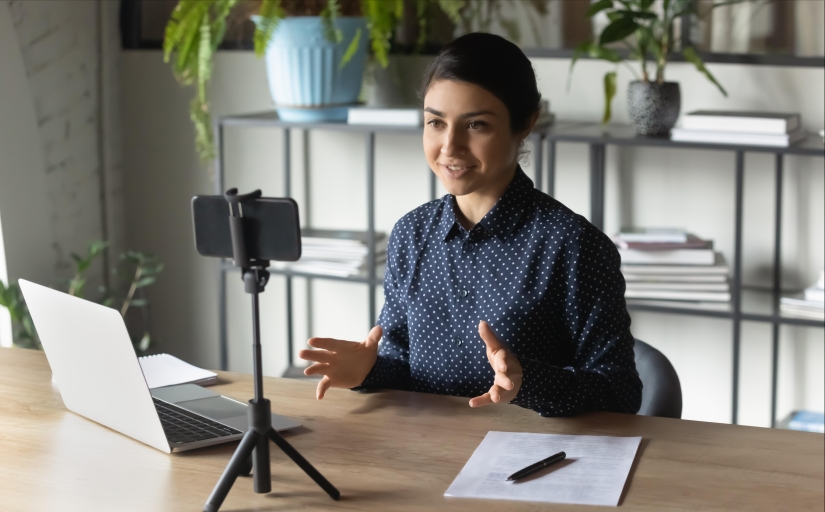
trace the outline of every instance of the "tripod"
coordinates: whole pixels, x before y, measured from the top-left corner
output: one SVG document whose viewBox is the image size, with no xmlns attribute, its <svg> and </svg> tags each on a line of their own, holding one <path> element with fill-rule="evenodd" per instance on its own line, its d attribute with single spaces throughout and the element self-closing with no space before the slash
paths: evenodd
<svg viewBox="0 0 825 512">
<path fill-rule="evenodd" d="M 251 464 L 254 481 L 254 493 L 269 493 L 271 488 L 269 444 L 270 440 L 287 455 L 336 501 L 341 493 L 271 426 L 271 410 L 270 401 L 264 398 L 263 389 L 260 335 L 259 294 L 263 292 L 269 279 L 268 261 L 248 257 L 246 242 L 244 236 L 244 225 L 240 204 L 244 201 L 261 197 L 261 191 L 257 190 L 249 194 L 237 194 L 237 189 L 232 188 L 224 195 L 230 206 L 230 227 L 235 266 L 241 267 L 245 291 L 252 295 L 254 379 L 254 399 L 250 400 L 248 408 L 249 429 L 244 436 L 204 506 L 203 512 L 217 512 L 240 473 L 248 476 Z"/>
</svg>

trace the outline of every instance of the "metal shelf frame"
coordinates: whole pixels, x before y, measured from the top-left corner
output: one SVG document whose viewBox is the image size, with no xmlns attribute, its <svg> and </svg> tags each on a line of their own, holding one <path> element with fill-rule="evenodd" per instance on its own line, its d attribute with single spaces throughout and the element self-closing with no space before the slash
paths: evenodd
<svg viewBox="0 0 825 512">
<path fill-rule="evenodd" d="M 590 122 L 557 122 L 550 126 L 538 127 L 528 136 L 533 143 L 534 181 L 535 187 L 553 196 L 555 189 L 556 143 L 588 143 L 590 175 L 590 221 L 600 229 L 604 229 L 605 175 L 606 146 L 610 145 L 625 146 L 655 146 L 673 148 L 733 151 L 735 155 L 735 216 L 732 297 L 730 310 L 696 309 L 675 305 L 628 304 L 628 310 L 728 319 L 732 320 L 733 354 L 732 403 L 731 421 L 736 425 L 738 418 L 739 360 L 741 345 L 741 321 L 767 322 L 772 325 L 771 392 L 771 425 L 776 426 L 778 355 L 781 324 L 824 328 L 824 321 L 784 316 L 780 312 L 781 283 L 782 197 L 785 154 L 825 157 L 825 147 L 818 136 L 809 136 L 806 140 L 789 147 L 779 147 L 675 142 L 666 137 L 646 137 L 636 135 L 632 125 L 603 125 Z M 280 128 L 283 132 L 283 196 L 291 196 L 291 129 L 303 130 L 305 227 L 311 227 L 311 205 L 308 134 L 309 130 L 330 130 L 362 133 L 365 139 L 368 249 L 366 272 L 348 277 L 328 276 L 270 268 L 270 272 L 286 277 L 287 341 L 289 366 L 285 376 L 299 373 L 292 366 L 294 354 L 292 279 L 298 277 L 307 279 L 307 325 L 310 336 L 312 327 L 312 281 L 316 279 L 343 281 L 366 284 L 369 289 L 369 329 L 377 322 L 376 293 L 383 280 L 382 266 L 376 264 L 375 240 L 375 138 L 378 133 L 421 135 L 424 127 L 395 127 L 379 125 L 351 125 L 342 122 L 306 123 L 281 121 L 273 111 L 221 117 L 216 121 L 215 138 L 217 151 L 215 193 L 222 195 L 225 188 L 224 129 L 228 127 L 257 127 Z M 745 152 L 771 153 L 775 155 L 775 226 L 772 288 L 770 294 L 770 313 L 744 311 L 742 304 L 742 254 Z M 226 279 L 227 273 L 238 269 L 222 259 L 219 265 L 219 332 L 221 369 L 228 369 L 228 345 Z M 430 199 L 436 199 L 437 177 L 428 169 Z"/>
<path fill-rule="evenodd" d="M 778 375 L 778 356 L 781 324 L 825 328 L 825 321 L 783 316 L 780 311 L 782 273 L 781 262 L 783 182 L 784 178 L 784 154 L 825 157 L 825 147 L 820 136 L 810 135 L 800 143 L 787 147 L 675 142 L 666 137 L 649 137 L 636 135 L 634 127 L 627 125 L 606 125 L 592 124 L 576 127 L 569 124 L 553 126 L 547 133 L 548 154 L 554 154 L 557 142 L 585 143 L 589 145 L 591 190 L 590 221 L 600 229 L 604 230 L 605 154 L 607 145 L 628 146 L 647 146 L 673 148 L 730 151 L 735 153 L 735 181 L 734 204 L 735 210 L 733 276 L 731 286 L 731 311 L 722 311 L 682 308 L 675 306 L 634 305 L 631 300 L 626 307 L 630 310 L 731 319 L 733 344 L 732 379 L 732 404 L 731 419 L 733 424 L 738 423 L 739 364 L 741 345 L 741 321 L 768 322 L 772 327 L 771 380 L 771 426 L 776 427 Z M 773 268 L 770 314 L 750 313 L 742 310 L 742 257 L 745 152 L 771 153 L 775 155 L 775 216 Z M 553 177 L 555 161 L 547 160 L 548 175 Z"/>
</svg>

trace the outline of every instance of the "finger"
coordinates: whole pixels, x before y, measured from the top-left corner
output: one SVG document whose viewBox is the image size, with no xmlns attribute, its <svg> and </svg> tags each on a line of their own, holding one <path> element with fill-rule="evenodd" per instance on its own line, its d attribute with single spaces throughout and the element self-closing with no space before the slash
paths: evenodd
<svg viewBox="0 0 825 512">
<path fill-rule="evenodd" d="M 303 373 L 308 376 L 313 375 L 319 375 L 317 374 L 326 375 L 330 368 L 330 364 L 321 363 L 317 363 L 312 365 L 305 369 Z"/>
<path fill-rule="evenodd" d="M 325 395 L 326 391 L 330 388 L 330 380 L 328 376 L 324 376 L 318 384 L 316 391 L 316 396 L 317 400 L 322 400 Z"/>
<path fill-rule="evenodd" d="M 378 325 L 374 326 L 369 333 L 365 342 L 367 346 L 371 346 L 378 343 L 382 337 L 383 333 L 382 328 Z"/>
<path fill-rule="evenodd" d="M 498 386 L 494 384 L 490 389 L 488 393 L 489 393 L 491 400 L 495 403 L 499 403 L 501 400 L 501 394 L 504 390 Z"/>
<path fill-rule="evenodd" d="M 324 350 L 301 350 L 298 355 L 302 360 L 312 361 L 320 363 L 332 363 L 335 356 L 334 353 Z"/>
<path fill-rule="evenodd" d="M 484 393 L 486 394 L 471 399 L 469 403 L 470 407 L 480 407 L 493 404 L 489 393 Z"/>
<path fill-rule="evenodd" d="M 505 390 L 513 390 L 515 386 L 513 380 L 507 375 L 503 373 L 496 373 L 494 383 L 499 387 Z"/>
<path fill-rule="evenodd" d="M 335 339 L 331 338 L 310 338 L 307 343 L 314 348 L 319 348 L 332 351 L 337 351 L 346 348 L 347 344 L 353 343 L 349 341 Z"/>
<path fill-rule="evenodd" d="M 493 359 L 491 363 L 495 371 L 500 372 L 506 373 L 508 369 L 507 361 L 508 353 L 507 349 L 503 349 L 498 351 L 494 354 Z"/>
<path fill-rule="evenodd" d="M 479 323 L 479 334 L 489 350 L 494 353 L 505 348 L 486 321 L 481 320 Z"/>
</svg>

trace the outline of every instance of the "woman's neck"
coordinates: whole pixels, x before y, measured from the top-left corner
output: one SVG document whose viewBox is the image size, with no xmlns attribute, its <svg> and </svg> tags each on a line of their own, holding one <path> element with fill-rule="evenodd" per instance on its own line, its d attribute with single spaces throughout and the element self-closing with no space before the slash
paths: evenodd
<svg viewBox="0 0 825 512">
<path fill-rule="evenodd" d="M 468 194 L 456 197 L 457 210 L 456 215 L 458 221 L 465 229 L 470 230 L 490 211 L 504 194 L 507 188 L 515 175 L 517 164 L 516 162 L 509 170 L 502 174 L 501 179 L 478 190 Z"/>
</svg>

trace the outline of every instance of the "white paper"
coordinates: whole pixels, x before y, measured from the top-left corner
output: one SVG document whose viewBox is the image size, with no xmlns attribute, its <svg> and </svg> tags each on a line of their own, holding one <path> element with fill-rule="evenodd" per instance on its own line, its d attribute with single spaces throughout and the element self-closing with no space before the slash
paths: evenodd
<svg viewBox="0 0 825 512">
<path fill-rule="evenodd" d="M 642 437 L 617 437 L 519 433 L 490 431 L 446 492 L 444 496 L 457 497 L 499 499 L 553 503 L 617 506 Z M 513 473 L 560 451 L 566 452 L 567 459 L 515 482 L 505 480 Z"/>
<path fill-rule="evenodd" d="M 194 366 L 168 354 L 159 354 L 157 355 L 138 357 L 139 362 L 149 389 L 186 383 L 209 384 L 217 377 L 216 373 Z"/>
</svg>

